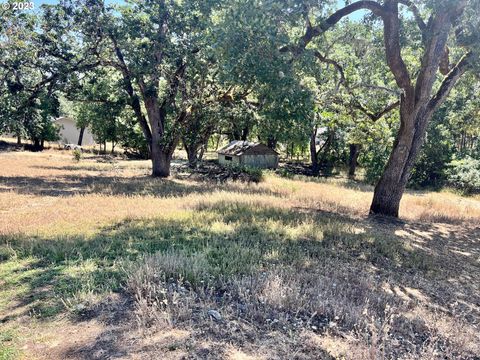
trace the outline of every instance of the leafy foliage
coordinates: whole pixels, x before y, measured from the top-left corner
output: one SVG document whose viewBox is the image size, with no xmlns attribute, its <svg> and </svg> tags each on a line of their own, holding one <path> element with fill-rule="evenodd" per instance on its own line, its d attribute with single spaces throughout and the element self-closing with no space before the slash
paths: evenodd
<svg viewBox="0 0 480 360">
<path fill-rule="evenodd" d="M 466 194 L 480 193 L 480 160 L 471 158 L 472 157 L 467 157 L 460 160 L 453 161 L 450 165 L 451 166 L 449 178 L 449 183 L 454 187 Z"/>
</svg>

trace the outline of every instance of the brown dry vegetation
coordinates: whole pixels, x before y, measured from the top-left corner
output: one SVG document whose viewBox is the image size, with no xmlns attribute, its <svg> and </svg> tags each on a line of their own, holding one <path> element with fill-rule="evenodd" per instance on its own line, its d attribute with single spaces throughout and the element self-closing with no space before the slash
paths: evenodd
<svg viewBox="0 0 480 360">
<path fill-rule="evenodd" d="M 105 359 L 112 358 L 197 359 L 478 359 L 480 348 L 480 200 L 447 193 L 408 193 L 403 200 L 400 221 L 365 217 L 373 194 L 370 187 L 340 180 L 287 179 L 268 173 L 260 184 L 196 181 L 177 170 L 169 181 L 149 178 L 149 162 L 116 160 L 88 155 L 77 164 L 69 151 L 49 151 L 42 153 L 0 152 L 0 359 Z M 218 322 L 207 311 L 216 310 L 223 316 Z"/>
</svg>

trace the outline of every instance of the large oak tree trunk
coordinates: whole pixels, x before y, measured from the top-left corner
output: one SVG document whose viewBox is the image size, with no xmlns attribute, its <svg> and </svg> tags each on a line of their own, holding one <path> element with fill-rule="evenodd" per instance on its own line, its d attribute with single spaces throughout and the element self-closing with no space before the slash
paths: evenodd
<svg viewBox="0 0 480 360">
<path fill-rule="evenodd" d="M 146 98 L 145 104 L 152 130 L 151 133 L 152 137 L 151 144 L 152 176 L 155 177 L 166 177 L 170 176 L 170 168 L 171 158 L 173 153 L 168 150 L 165 145 L 165 141 L 163 132 L 164 130 L 165 110 L 159 108 L 156 98 Z"/>
<path fill-rule="evenodd" d="M 383 23 L 386 62 L 401 92 L 400 111 L 401 124 L 388 162 L 375 190 L 370 212 L 376 214 L 398 216 L 400 200 L 404 192 L 413 165 L 423 141 L 427 124 L 433 113 L 444 101 L 455 84 L 470 65 L 469 61 L 473 54 L 471 49 L 453 67 L 449 66 L 447 42 L 453 26 L 457 24 L 468 3 L 468 0 L 449 1 L 435 7 L 427 22 L 423 20 L 421 13 L 412 1 L 402 1 L 386 0 L 382 2 L 372 1 L 355 1 L 338 10 L 320 23 L 313 26 L 310 21 L 307 21 L 307 28 L 297 45 L 284 47 L 281 51 L 290 51 L 294 56 L 298 56 L 314 38 L 320 36 L 346 16 L 361 9 L 368 10 L 382 19 Z M 402 56 L 401 39 L 401 18 L 399 10 L 399 2 L 410 8 L 421 33 L 423 54 L 419 70 L 413 79 Z M 445 76 L 438 90 L 433 94 L 433 87 L 438 71 Z M 324 62 L 332 62 L 324 58 Z"/>
<path fill-rule="evenodd" d="M 400 204 L 401 199 L 403 195 L 416 158 L 423 142 L 429 117 L 423 110 L 412 113 L 407 105 L 402 105 L 400 110 L 401 124 L 388 162 L 380 179 L 375 188 L 374 195 L 370 209 L 370 214 L 380 214 L 389 216 L 398 217 Z"/>
<path fill-rule="evenodd" d="M 144 96 L 144 101 L 151 129 L 151 137 L 150 148 L 152 164 L 152 177 L 168 177 L 170 174 L 170 158 L 165 148 L 163 139 L 164 133 L 164 127 L 165 113 L 164 109 L 161 109 L 158 103 L 156 96 L 150 96 L 148 97 Z"/>
<path fill-rule="evenodd" d="M 164 178 L 170 176 L 170 166 L 172 157 L 179 140 L 179 135 L 172 134 L 172 139 L 165 138 L 164 131 L 164 127 L 166 115 L 166 108 L 158 106 L 156 98 L 147 98 L 145 101 L 145 106 L 147 110 L 148 116 L 150 122 L 152 138 L 151 145 L 152 175 L 154 177 L 162 177 Z M 181 112 L 177 118 L 177 124 L 180 124 L 187 116 L 185 112 Z"/>
<path fill-rule="evenodd" d="M 170 176 L 170 169 L 171 159 L 172 155 L 164 149 L 161 145 L 159 141 L 155 141 L 155 136 L 152 142 L 151 150 L 152 170 L 152 177 L 160 177 L 165 178 Z"/>
</svg>

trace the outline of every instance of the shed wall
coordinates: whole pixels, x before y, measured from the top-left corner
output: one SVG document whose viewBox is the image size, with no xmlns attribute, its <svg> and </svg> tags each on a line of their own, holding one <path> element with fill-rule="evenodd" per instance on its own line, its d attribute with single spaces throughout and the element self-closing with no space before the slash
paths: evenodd
<svg viewBox="0 0 480 360">
<path fill-rule="evenodd" d="M 240 158 L 240 162 L 242 165 L 259 168 L 270 168 L 274 169 L 278 167 L 278 155 L 242 155 Z"/>
<path fill-rule="evenodd" d="M 240 163 L 240 159 L 239 157 L 234 155 L 230 155 L 218 154 L 218 159 L 220 164 L 225 165 L 230 165 L 234 164 L 235 165 L 239 165 Z M 227 158 L 231 158 L 231 160 L 227 160 Z"/>
</svg>

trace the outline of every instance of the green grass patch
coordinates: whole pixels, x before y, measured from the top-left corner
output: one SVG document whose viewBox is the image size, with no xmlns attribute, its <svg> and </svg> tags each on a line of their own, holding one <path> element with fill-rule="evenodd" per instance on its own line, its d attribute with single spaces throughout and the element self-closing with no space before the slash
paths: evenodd
<svg viewBox="0 0 480 360">
<path fill-rule="evenodd" d="M 18 335 L 14 330 L 10 329 L 6 330 L 0 330 L 0 360 L 11 360 L 19 358 L 20 353 L 14 343 Z"/>
</svg>

